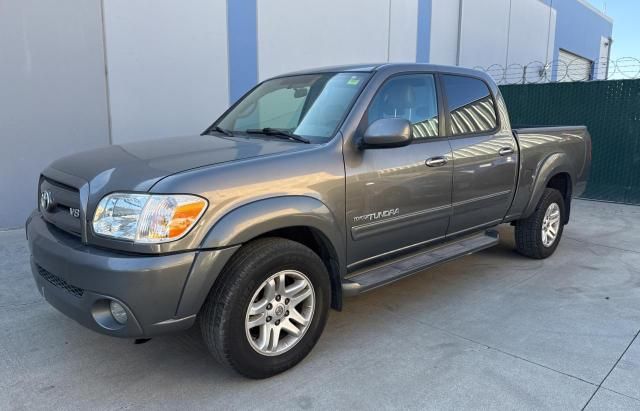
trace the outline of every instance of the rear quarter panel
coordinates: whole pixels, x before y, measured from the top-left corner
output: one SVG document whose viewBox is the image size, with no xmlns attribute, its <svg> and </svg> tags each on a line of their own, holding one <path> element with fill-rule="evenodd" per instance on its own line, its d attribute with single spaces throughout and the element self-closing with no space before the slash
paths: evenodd
<svg viewBox="0 0 640 411">
<path fill-rule="evenodd" d="M 519 146 L 520 162 L 517 190 L 514 200 L 506 219 L 513 220 L 522 217 L 526 217 L 532 213 L 549 180 L 558 173 L 566 173 L 570 176 L 573 196 L 579 195 L 584 192 L 590 169 L 591 159 L 591 138 L 585 126 L 568 126 L 566 127 L 544 127 L 515 129 Z"/>
</svg>

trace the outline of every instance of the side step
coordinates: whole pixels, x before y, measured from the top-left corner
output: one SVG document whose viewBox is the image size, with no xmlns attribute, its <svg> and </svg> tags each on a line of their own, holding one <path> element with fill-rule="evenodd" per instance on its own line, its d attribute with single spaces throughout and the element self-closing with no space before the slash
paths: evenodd
<svg viewBox="0 0 640 411">
<path fill-rule="evenodd" d="M 496 245 L 499 241 L 498 231 L 489 230 L 482 233 L 466 237 L 389 262 L 350 276 L 342 282 L 343 296 L 353 296 L 379 287 L 419 272 L 425 269 Z"/>
</svg>

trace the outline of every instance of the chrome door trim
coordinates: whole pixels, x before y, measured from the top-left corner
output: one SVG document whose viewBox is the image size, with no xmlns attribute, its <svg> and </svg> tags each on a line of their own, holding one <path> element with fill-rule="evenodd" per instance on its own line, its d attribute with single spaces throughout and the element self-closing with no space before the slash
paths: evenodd
<svg viewBox="0 0 640 411">
<path fill-rule="evenodd" d="M 492 193 L 487 195 L 476 197 L 469 199 L 457 202 L 452 204 L 453 207 L 469 204 L 475 202 L 489 199 L 510 194 L 513 190 L 505 190 L 500 192 Z"/>
</svg>

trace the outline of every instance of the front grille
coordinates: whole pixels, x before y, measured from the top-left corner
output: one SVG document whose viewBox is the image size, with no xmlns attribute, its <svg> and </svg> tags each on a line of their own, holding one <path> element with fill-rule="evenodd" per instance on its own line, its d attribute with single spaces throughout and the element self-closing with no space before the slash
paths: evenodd
<svg viewBox="0 0 640 411">
<path fill-rule="evenodd" d="M 68 283 L 64 280 L 48 271 L 38 265 L 37 267 L 39 275 L 51 284 L 56 287 L 61 289 L 78 298 L 82 298 L 84 291 L 82 288 L 76 287 Z"/>
<path fill-rule="evenodd" d="M 81 236 L 82 228 L 82 220 L 83 216 L 79 213 L 74 215 L 74 210 L 81 210 L 79 190 L 69 186 L 47 178 L 43 177 L 40 182 L 39 193 L 39 200 L 41 194 L 45 191 L 50 192 L 54 203 L 50 209 L 44 210 L 39 207 L 44 219 L 62 230 L 77 236 Z"/>
</svg>

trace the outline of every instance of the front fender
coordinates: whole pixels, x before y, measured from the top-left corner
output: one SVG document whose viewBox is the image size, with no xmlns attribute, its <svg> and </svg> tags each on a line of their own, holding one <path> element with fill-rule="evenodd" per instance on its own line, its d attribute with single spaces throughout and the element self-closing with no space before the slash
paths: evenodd
<svg viewBox="0 0 640 411">
<path fill-rule="evenodd" d="M 243 205 L 229 212 L 215 223 L 205 237 L 200 247 L 204 249 L 227 249 L 231 247 L 237 248 L 242 244 L 266 233 L 279 229 L 295 227 L 306 227 L 315 229 L 316 233 L 321 234 L 323 243 L 332 248 L 330 260 L 324 262 L 332 267 L 330 271 L 332 288 L 332 308 L 341 309 L 342 299 L 341 279 L 346 273 L 346 253 L 344 225 L 321 200 L 306 196 L 281 196 L 256 201 Z"/>
<path fill-rule="evenodd" d="M 338 263 L 343 266 L 345 258 L 344 236 L 337 220 L 333 214 L 325 204 L 317 199 L 305 196 L 282 196 L 256 201 L 236 208 L 217 221 L 205 237 L 201 245 L 202 248 L 222 248 L 241 244 L 268 232 L 278 229 L 299 226 L 311 227 L 317 229 L 324 235 L 334 248 L 338 258 Z"/>
<path fill-rule="evenodd" d="M 552 177 L 560 173 L 565 173 L 569 174 L 572 184 L 576 180 L 573 171 L 570 166 L 570 161 L 566 153 L 555 153 L 550 155 L 540 162 L 535 173 L 535 180 L 531 187 L 531 193 L 529 201 L 522 215 L 525 218 L 531 215 L 534 211 L 548 183 Z"/>
</svg>

